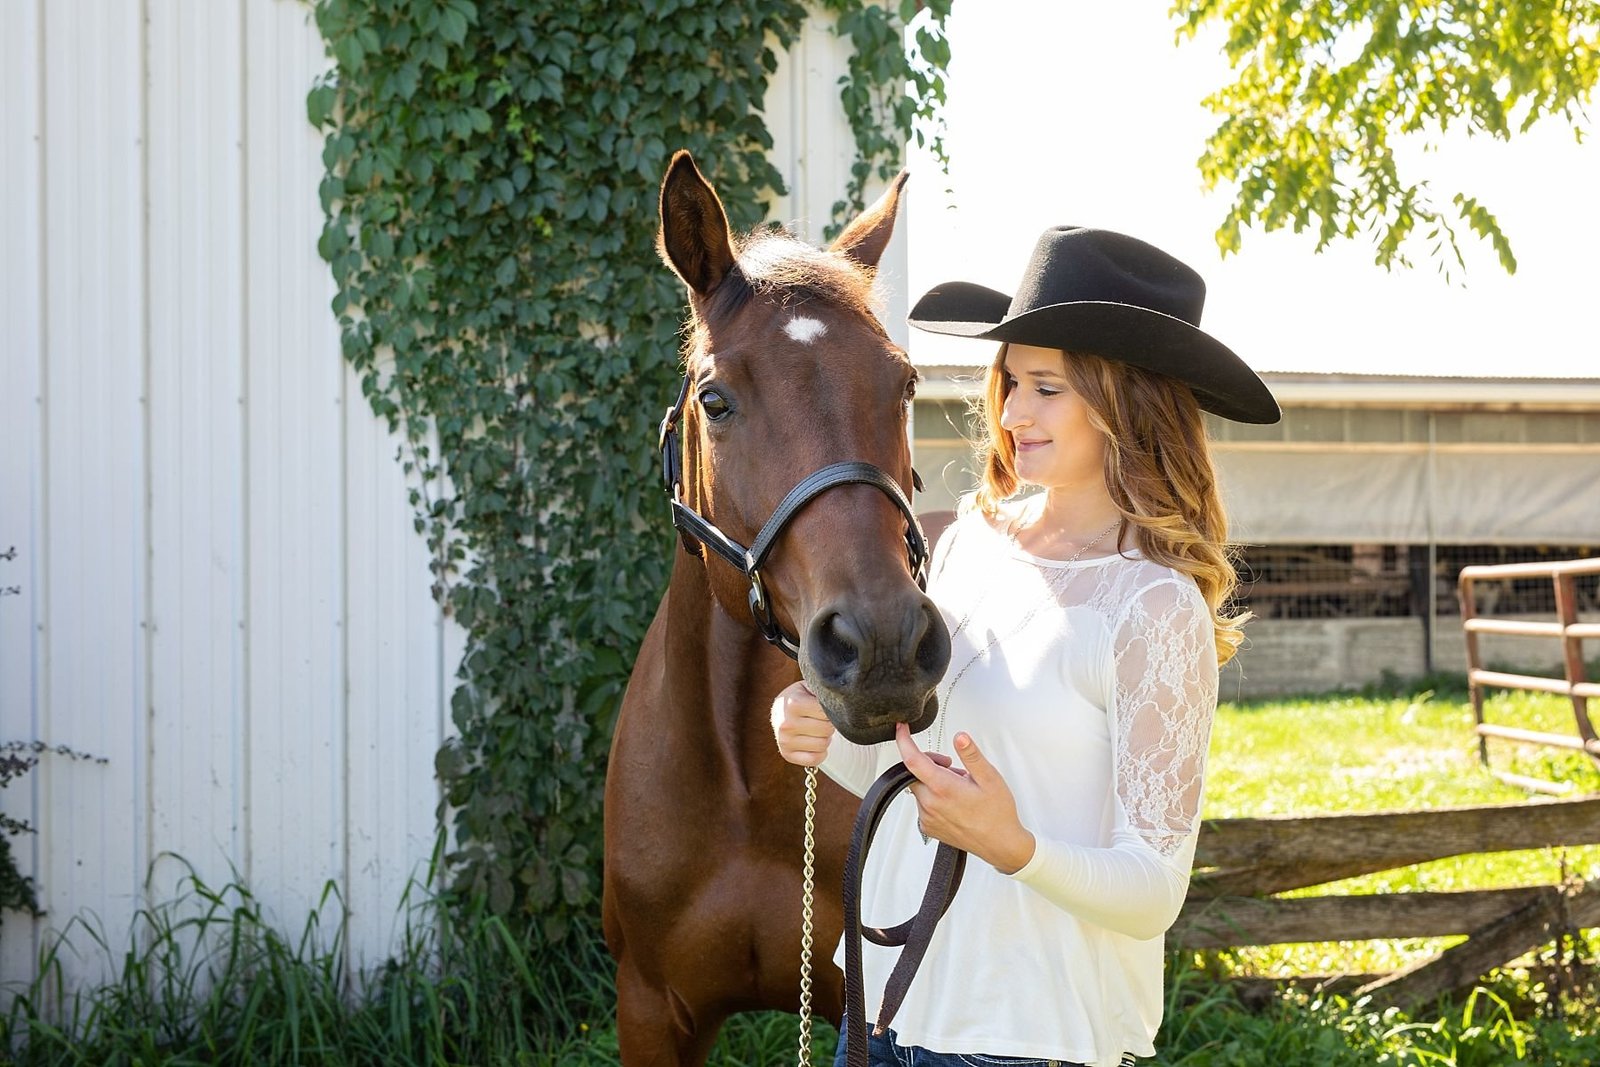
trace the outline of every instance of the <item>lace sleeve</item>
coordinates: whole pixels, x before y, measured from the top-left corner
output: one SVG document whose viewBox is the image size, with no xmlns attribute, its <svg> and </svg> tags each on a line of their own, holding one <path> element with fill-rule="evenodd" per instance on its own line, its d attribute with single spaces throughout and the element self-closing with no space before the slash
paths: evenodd
<svg viewBox="0 0 1600 1067">
<path fill-rule="evenodd" d="M 1116 632 L 1113 751 L 1115 787 L 1131 829 L 1164 858 L 1171 858 L 1197 825 L 1206 752 L 1217 700 L 1218 672 L 1212 617 L 1196 586 L 1179 579 L 1163 580 L 1136 592 Z"/>
</svg>

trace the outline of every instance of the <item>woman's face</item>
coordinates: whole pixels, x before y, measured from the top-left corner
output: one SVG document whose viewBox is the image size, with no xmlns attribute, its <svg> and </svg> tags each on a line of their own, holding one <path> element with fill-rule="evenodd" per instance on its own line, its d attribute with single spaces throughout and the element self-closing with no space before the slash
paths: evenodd
<svg viewBox="0 0 1600 1067">
<path fill-rule="evenodd" d="M 1070 389 L 1064 373 L 1065 354 L 1060 350 L 1011 343 L 1003 364 L 1009 390 L 1001 414 L 1001 427 L 1012 436 L 1017 474 L 1022 482 L 1050 489 L 1072 489 L 1104 484 L 1105 437 L 1090 423 L 1088 405 Z"/>
</svg>

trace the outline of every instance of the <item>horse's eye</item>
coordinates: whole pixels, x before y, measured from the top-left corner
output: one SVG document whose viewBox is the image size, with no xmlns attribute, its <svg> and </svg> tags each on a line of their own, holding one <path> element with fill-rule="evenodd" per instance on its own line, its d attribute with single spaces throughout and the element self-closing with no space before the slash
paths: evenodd
<svg viewBox="0 0 1600 1067">
<path fill-rule="evenodd" d="M 727 416 L 731 411 L 731 407 L 723 396 L 714 390 L 709 389 L 701 391 L 698 398 L 703 410 L 709 419 L 715 422 Z"/>
<path fill-rule="evenodd" d="M 903 398 L 903 404 L 909 405 L 915 400 L 917 382 L 914 377 L 906 385 Z"/>
</svg>

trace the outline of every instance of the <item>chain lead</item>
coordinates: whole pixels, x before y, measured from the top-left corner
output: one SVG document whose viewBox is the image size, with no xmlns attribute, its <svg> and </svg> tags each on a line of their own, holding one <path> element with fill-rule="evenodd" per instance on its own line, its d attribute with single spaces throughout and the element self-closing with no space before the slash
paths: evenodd
<svg viewBox="0 0 1600 1067">
<path fill-rule="evenodd" d="M 806 767 L 802 916 L 800 1025 L 798 1052 L 799 1067 L 811 1067 L 812 1023 L 811 1001 L 812 995 L 813 900 L 814 896 L 814 834 L 817 780 L 817 767 Z"/>
</svg>

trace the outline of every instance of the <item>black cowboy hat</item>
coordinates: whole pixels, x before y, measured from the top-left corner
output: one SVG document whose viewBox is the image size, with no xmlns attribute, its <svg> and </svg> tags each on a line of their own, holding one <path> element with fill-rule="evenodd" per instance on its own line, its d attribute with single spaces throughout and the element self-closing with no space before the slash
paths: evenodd
<svg viewBox="0 0 1600 1067">
<path fill-rule="evenodd" d="M 971 282 L 950 282 L 934 287 L 919 300 L 908 316 L 911 325 L 928 332 L 1090 353 L 1170 376 L 1190 385 L 1202 409 L 1244 423 L 1277 423 L 1282 413 L 1262 380 L 1234 352 L 1199 328 L 1205 293 L 1205 283 L 1194 270 L 1151 244 L 1111 231 L 1065 226 L 1049 229 L 1039 239 L 1014 298 Z"/>
</svg>

